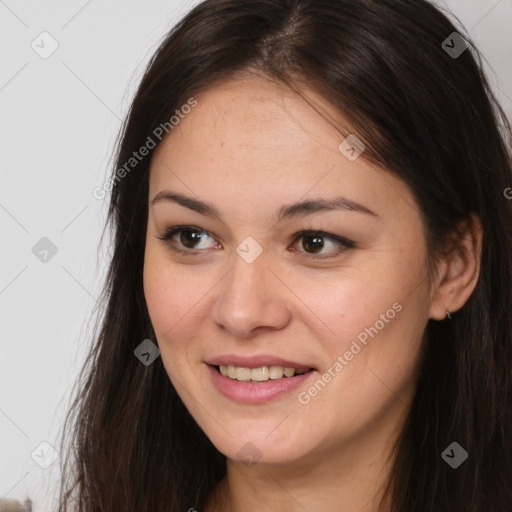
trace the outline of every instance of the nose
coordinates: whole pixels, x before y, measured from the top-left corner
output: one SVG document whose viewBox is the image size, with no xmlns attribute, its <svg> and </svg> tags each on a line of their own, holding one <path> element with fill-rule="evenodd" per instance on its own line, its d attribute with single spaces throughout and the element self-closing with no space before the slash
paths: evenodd
<svg viewBox="0 0 512 512">
<path fill-rule="evenodd" d="M 291 310 L 286 298 L 286 288 L 276 276 L 276 272 L 268 267 L 268 262 L 262 255 L 250 264 L 236 255 L 232 269 L 219 284 L 219 295 L 212 311 L 213 318 L 218 327 L 238 338 L 250 338 L 263 329 L 282 329 L 289 323 L 291 316 Z"/>
</svg>

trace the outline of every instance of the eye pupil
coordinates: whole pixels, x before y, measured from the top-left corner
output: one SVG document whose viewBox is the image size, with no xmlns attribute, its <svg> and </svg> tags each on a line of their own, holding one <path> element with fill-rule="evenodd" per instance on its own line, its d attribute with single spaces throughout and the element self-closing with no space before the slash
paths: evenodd
<svg viewBox="0 0 512 512">
<path fill-rule="evenodd" d="M 323 247 L 324 246 L 323 237 L 314 235 L 309 235 L 311 236 L 304 236 L 302 245 L 305 250 L 307 250 L 308 246 L 308 245 L 312 247 L 314 253 L 319 252 Z M 312 242 L 307 244 L 306 240 L 312 240 Z"/>
<path fill-rule="evenodd" d="M 183 230 L 180 234 L 180 241 L 185 247 L 190 248 L 194 248 L 196 244 L 201 238 L 201 236 L 198 231 L 188 230 Z"/>
</svg>

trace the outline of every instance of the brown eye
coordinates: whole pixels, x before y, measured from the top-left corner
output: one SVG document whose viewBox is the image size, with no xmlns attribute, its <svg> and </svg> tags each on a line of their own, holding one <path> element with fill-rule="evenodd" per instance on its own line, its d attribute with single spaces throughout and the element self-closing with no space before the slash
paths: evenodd
<svg viewBox="0 0 512 512">
<path fill-rule="evenodd" d="M 205 231 L 196 227 L 186 226 L 174 226 L 167 229 L 162 235 L 157 237 L 160 240 L 164 241 L 173 251 L 189 254 L 195 254 L 199 252 L 204 252 L 204 249 L 213 248 L 211 247 L 199 247 L 202 241 L 212 237 Z M 221 247 L 220 244 L 215 243 L 213 247 L 217 248 Z"/>
<path fill-rule="evenodd" d="M 196 244 L 203 238 L 199 231 L 191 230 L 182 230 L 179 237 L 180 243 L 184 246 L 190 249 L 194 249 Z"/>
<path fill-rule="evenodd" d="M 355 243 L 348 239 L 321 231 L 303 231 L 296 234 L 295 241 L 296 242 L 302 238 L 302 243 L 301 244 L 302 250 L 292 249 L 296 252 L 305 257 L 316 258 L 326 258 L 333 257 L 345 252 L 347 250 L 355 247 Z M 321 251 L 331 248 L 331 251 Z"/>
<path fill-rule="evenodd" d="M 310 252 L 317 253 L 323 249 L 324 245 L 323 237 L 317 235 L 311 236 L 307 236 L 303 237 L 302 246 L 307 252 L 312 251 Z"/>
</svg>

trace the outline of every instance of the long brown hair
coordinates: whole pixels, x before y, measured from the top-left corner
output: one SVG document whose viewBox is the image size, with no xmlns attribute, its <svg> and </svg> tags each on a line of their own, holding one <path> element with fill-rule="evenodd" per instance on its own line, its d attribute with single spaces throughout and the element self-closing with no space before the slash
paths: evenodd
<svg viewBox="0 0 512 512">
<path fill-rule="evenodd" d="M 429 321 L 425 335 L 425 351 L 415 398 L 397 444 L 389 487 L 391 512 L 503 512 L 512 510 L 512 204 L 505 191 L 512 187 L 511 130 L 483 72 L 481 56 L 462 28 L 456 28 L 444 13 L 424 0 L 206 0 L 195 7 L 171 30 L 149 62 L 120 136 L 107 226 L 112 229 L 112 256 L 103 293 L 104 311 L 99 315 L 92 348 L 76 384 L 76 395 L 65 423 L 61 452 L 69 450 L 62 472 L 59 512 L 156 512 L 201 509 L 215 486 L 225 474 L 225 457 L 217 451 L 189 414 L 167 376 L 160 357 L 147 367 L 133 353 L 145 338 L 156 342 L 144 298 L 142 279 L 148 205 L 148 175 L 152 151 L 121 177 L 118 172 L 138 149 L 194 95 L 239 72 L 253 69 L 300 92 L 300 82 L 309 84 L 330 101 L 351 124 L 351 131 L 367 145 L 363 157 L 389 170 L 409 185 L 424 221 L 430 260 L 434 264 L 450 234 L 456 233 L 457 222 L 474 214 L 481 220 L 484 233 L 480 274 L 475 290 L 463 308 L 446 321 Z M 468 460 L 454 470 L 440 456 L 454 440 L 468 452 Z M 448 49 L 465 49 L 458 56 Z"/>
</svg>

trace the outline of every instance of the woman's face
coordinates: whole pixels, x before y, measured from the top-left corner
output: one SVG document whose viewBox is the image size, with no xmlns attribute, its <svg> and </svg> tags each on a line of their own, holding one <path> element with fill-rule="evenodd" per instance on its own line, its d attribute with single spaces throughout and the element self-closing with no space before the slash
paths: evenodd
<svg viewBox="0 0 512 512">
<path fill-rule="evenodd" d="M 431 312 L 431 294 L 427 286 L 427 260 L 423 229 L 416 203 L 408 187 L 390 174 L 366 162 L 342 142 L 344 137 L 306 102 L 292 92 L 260 78 L 233 79 L 196 96 L 197 106 L 181 119 L 156 150 L 151 164 L 148 220 L 144 270 L 145 297 L 166 372 L 192 416 L 219 450 L 231 459 L 275 464 L 311 460 L 344 446 L 369 446 L 369 439 L 387 440 L 404 418 L 415 387 L 422 335 Z M 310 90 L 307 97 L 333 117 L 332 107 Z M 173 226 L 186 226 L 165 241 L 160 239 Z M 299 375 L 283 376 L 284 368 L 295 368 Z"/>
</svg>

